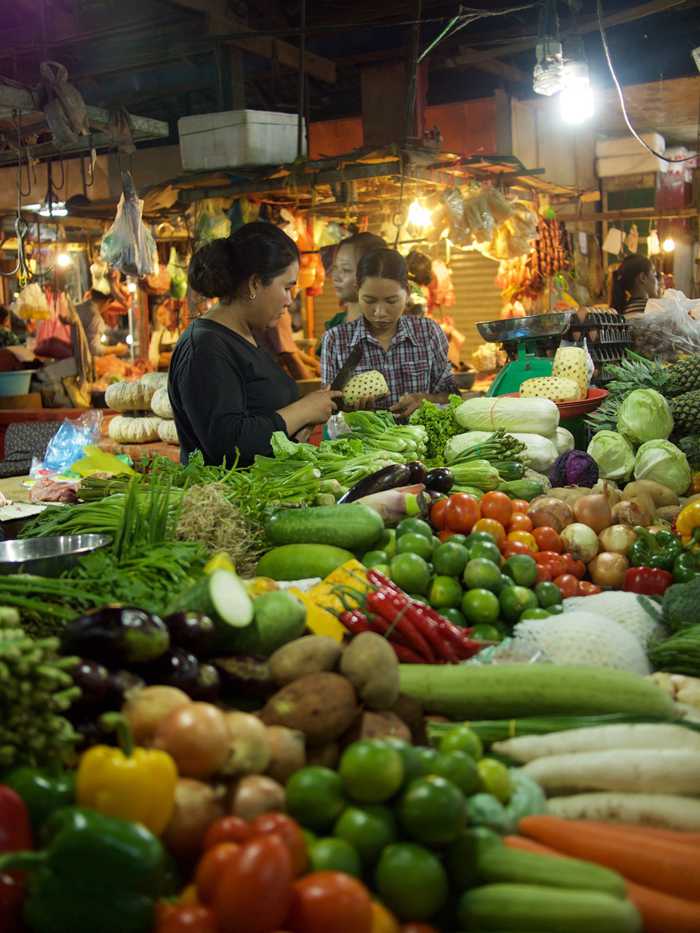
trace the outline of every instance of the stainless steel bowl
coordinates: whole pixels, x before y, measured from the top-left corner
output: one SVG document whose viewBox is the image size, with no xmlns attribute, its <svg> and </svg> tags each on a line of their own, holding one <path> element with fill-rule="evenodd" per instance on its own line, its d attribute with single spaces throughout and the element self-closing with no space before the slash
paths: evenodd
<svg viewBox="0 0 700 933">
<path fill-rule="evenodd" d="M 565 311 L 524 317 L 476 323 L 477 329 L 484 340 L 491 342 L 504 342 L 525 339 L 534 339 L 561 335 L 568 329 L 575 312 L 571 311 Z"/>
<path fill-rule="evenodd" d="M 44 576 L 57 576 L 77 563 L 78 559 L 88 553 L 106 546 L 111 543 L 111 536 L 102 534 L 82 534 L 67 536 L 57 536 L 29 539 L 16 539 L 0 542 L 0 574 L 5 575 L 17 573 L 26 573 Z"/>
</svg>

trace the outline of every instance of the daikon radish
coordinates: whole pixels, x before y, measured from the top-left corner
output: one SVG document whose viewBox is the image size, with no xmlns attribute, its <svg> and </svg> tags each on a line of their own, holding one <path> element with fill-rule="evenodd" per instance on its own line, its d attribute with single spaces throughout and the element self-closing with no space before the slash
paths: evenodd
<svg viewBox="0 0 700 933">
<path fill-rule="evenodd" d="M 667 794 L 652 794 L 590 793 L 564 797 L 550 798 L 547 803 L 548 813 L 565 819 L 589 820 L 616 823 L 624 823 L 700 833 L 700 800 L 692 798 Z"/>
<path fill-rule="evenodd" d="M 604 790 L 643 793 L 666 793 L 693 796 L 700 796 L 700 752 L 663 749 L 631 749 L 633 750 L 585 752 L 578 754 L 555 755 L 530 762 L 523 767 L 524 772 L 537 781 L 547 791 Z"/>
<path fill-rule="evenodd" d="M 700 752 L 700 734 L 681 725 L 669 724 L 616 724 L 570 730 L 542 735 L 522 736 L 495 743 L 492 748 L 497 754 L 506 756 L 518 762 L 526 763 L 543 757 L 573 753 L 611 750 L 646 749 L 652 750 L 667 749 Z"/>
</svg>

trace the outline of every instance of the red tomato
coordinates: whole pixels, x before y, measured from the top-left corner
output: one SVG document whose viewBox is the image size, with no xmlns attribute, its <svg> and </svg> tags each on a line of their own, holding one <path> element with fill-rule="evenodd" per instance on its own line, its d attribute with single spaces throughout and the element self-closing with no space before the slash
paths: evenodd
<svg viewBox="0 0 700 933">
<path fill-rule="evenodd" d="M 523 513 L 527 514 L 530 504 L 527 500 L 518 499 L 514 499 L 512 502 L 512 507 L 513 513 Z"/>
<path fill-rule="evenodd" d="M 430 521 L 434 529 L 443 531 L 447 530 L 447 519 L 446 515 L 447 505 L 447 498 L 442 498 L 435 502 L 430 509 Z"/>
<path fill-rule="evenodd" d="M 524 544 L 533 554 L 539 550 L 535 539 L 530 532 L 522 530 L 516 530 L 508 532 L 507 540 L 511 542 L 518 542 Z"/>
<path fill-rule="evenodd" d="M 581 580 L 578 584 L 578 591 L 577 595 L 584 596 L 596 595 L 602 592 L 602 588 L 589 581 Z"/>
<path fill-rule="evenodd" d="M 212 910 L 208 907 L 200 905 L 173 905 L 169 904 L 164 907 L 159 904 L 156 913 L 156 924 L 153 933 L 217 933 L 217 927 L 216 918 Z"/>
<path fill-rule="evenodd" d="M 506 528 L 511 520 L 513 512 L 512 500 L 504 493 L 496 491 L 492 491 L 485 494 L 480 501 L 481 514 L 483 518 L 494 519 Z"/>
<path fill-rule="evenodd" d="M 510 531 L 519 531 L 530 532 L 533 527 L 533 522 L 526 514 L 520 513 L 513 513 L 510 524 Z"/>
<path fill-rule="evenodd" d="M 542 582 L 551 582 L 553 579 L 552 572 L 548 565 L 537 565 L 537 583 Z"/>
<path fill-rule="evenodd" d="M 198 898 L 201 903 L 208 904 L 213 901 L 219 881 L 222 876 L 224 869 L 236 859 L 241 848 L 239 844 L 232 842 L 222 842 L 213 846 L 204 853 L 197 866 L 195 877 L 195 882 Z"/>
<path fill-rule="evenodd" d="M 555 529 L 547 526 L 542 526 L 533 530 L 532 534 L 540 550 L 560 554 L 563 549 L 563 543 L 560 536 Z"/>
<path fill-rule="evenodd" d="M 242 843 L 248 840 L 251 835 L 249 826 L 247 822 L 239 817 L 233 816 L 226 816 L 216 820 L 210 825 L 205 835 L 203 845 L 204 851 L 222 842 L 231 842 Z"/>
<path fill-rule="evenodd" d="M 372 906 L 369 893 L 363 884 L 350 876 L 340 872 L 322 871 L 313 873 L 295 882 L 293 886 L 292 904 L 287 923 L 292 933 L 368 933 L 372 932 Z"/>
<path fill-rule="evenodd" d="M 577 578 L 571 574 L 564 574 L 555 578 L 553 582 L 560 589 L 563 598 L 569 598 L 578 595 L 579 582 Z"/>
<path fill-rule="evenodd" d="M 572 574 L 580 580 L 585 576 L 586 570 L 586 566 L 583 561 L 574 559 L 571 554 L 564 554 L 567 564 L 566 574 Z"/>
<path fill-rule="evenodd" d="M 437 536 L 441 542 L 447 541 L 459 533 L 449 530 L 443 530 L 439 531 Z"/>
<path fill-rule="evenodd" d="M 490 534 L 499 546 L 504 541 L 506 534 L 504 526 L 499 522 L 494 519 L 488 518 L 481 518 L 473 525 L 473 532 L 480 532 Z"/>
<path fill-rule="evenodd" d="M 302 832 L 298 824 L 285 814 L 273 812 L 260 815 L 249 824 L 251 836 L 275 834 L 279 836 L 288 848 L 292 863 L 292 867 L 295 877 L 301 876 L 308 867 L 308 857 L 306 843 Z"/>
<path fill-rule="evenodd" d="M 505 540 L 501 545 L 500 549 L 502 554 L 505 558 L 519 554 L 525 554 L 534 557 L 535 553 L 523 543 L 519 541 Z"/>
<path fill-rule="evenodd" d="M 278 835 L 256 837 L 243 845 L 235 858 L 223 871 L 220 882 L 217 886 L 213 905 L 221 933 L 263 933 L 282 928 L 291 903 L 292 863 L 287 847 Z"/>
<path fill-rule="evenodd" d="M 452 531 L 462 533 L 470 533 L 480 516 L 480 504 L 474 497 L 464 493 L 456 493 L 448 498 L 445 514 L 445 527 Z"/>
<path fill-rule="evenodd" d="M 551 551 L 540 551 L 535 554 L 535 559 L 538 564 L 542 566 L 546 566 L 552 574 L 553 578 L 560 576 L 568 572 L 568 562 L 563 556 Z"/>
</svg>

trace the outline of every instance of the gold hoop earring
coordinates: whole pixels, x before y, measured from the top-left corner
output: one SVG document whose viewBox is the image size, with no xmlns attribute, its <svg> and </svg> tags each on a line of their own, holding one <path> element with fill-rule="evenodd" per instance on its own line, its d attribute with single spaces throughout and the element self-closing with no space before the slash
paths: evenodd
<svg viewBox="0 0 700 933">
<path fill-rule="evenodd" d="M 254 293 L 250 293 L 248 297 L 249 302 L 250 301 L 254 301 L 256 297 L 256 294 Z"/>
</svg>

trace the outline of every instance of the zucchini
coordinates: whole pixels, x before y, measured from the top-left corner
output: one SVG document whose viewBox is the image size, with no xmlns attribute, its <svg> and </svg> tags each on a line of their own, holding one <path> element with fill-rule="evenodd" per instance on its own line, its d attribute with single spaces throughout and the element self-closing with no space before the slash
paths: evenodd
<svg viewBox="0 0 700 933">
<path fill-rule="evenodd" d="M 383 521 L 377 512 L 360 502 L 345 505 L 323 506 L 300 509 L 281 509 L 274 513 L 265 524 L 265 533 L 270 545 L 283 545 L 303 543 L 332 545 L 354 551 L 366 551 L 380 538 L 384 530 Z"/>
<path fill-rule="evenodd" d="M 539 885 L 507 884 L 492 884 L 466 891 L 459 902 L 458 916 L 460 924 L 466 929 L 533 931 L 544 933 L 640 933 L 642 926 L 640 915 L 631 902 L 595 891 L 581 891 L 543 887 Z"/>
<path fill-rule="evenodd" d="M 436 713 L 460 720 L 490 718 L 512 719 L 529 716 L 552 715 L 589 715 L 609 713 L 623 713 L 669 720 L 676 716 L 672 699 L 653 683 L 637 675 L 614 669 L 576 666 L 518 663 L 505 665 L 476 666 L 464 665 L 400 665 L 401 692 L 421 702 L 427 712 Z"/>
<path fill-rule="evenodd" d="M 353 554 L 341 548 L 323 544 L 291 544 L 274 548 L 265 554 L 257 564 L 257 575 L 280 581 L 300 580 L 319 577 L 323 579 L 340 566 L 353 559 Z"/>
</svg>

